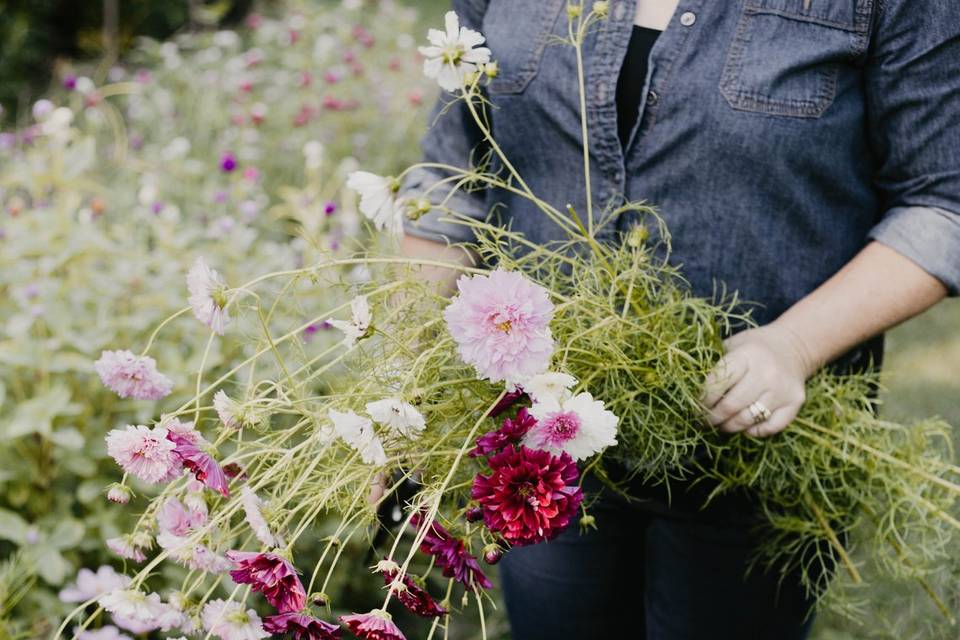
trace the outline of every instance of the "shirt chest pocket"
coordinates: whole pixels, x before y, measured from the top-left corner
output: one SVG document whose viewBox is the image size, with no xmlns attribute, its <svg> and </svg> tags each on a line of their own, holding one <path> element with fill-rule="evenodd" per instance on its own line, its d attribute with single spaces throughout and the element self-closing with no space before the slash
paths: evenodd
<svg viewBox="0 0 960 640">
<path fill-rule="evenodd" d="M 809 118 L 819 118 L 834 101 L 841 66 L 850 63 L 863 54 L 867 44 L 872 0 L 745 0 L 733 41 L 729 47 L 720 82 L 720 92 L 733 109 L 783 116 Z"/>
<path fill-rule="evenodd" d="M 488 88 L 491 94 L 509 94 L 522 92 L 538 72 L 541 60 L 552 36 L 555 23 L 565 0 L 489 0 L 483 21 L 482 30 L 492 54 L 492 58 L 498 62 L 499 70 L 498 76 L 492 80 Z"/>
</svg>

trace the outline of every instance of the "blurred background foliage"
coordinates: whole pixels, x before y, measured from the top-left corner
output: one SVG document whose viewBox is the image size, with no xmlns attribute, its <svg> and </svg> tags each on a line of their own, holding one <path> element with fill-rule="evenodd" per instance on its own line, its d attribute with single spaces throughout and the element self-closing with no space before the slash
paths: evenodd
<svg viewBox="0 0 960 640">
<path fill-rule="evenodd" d="M 183 303 L 182 275 L 193 256 L 203 251 L 233 280 L 341 243 L 351 244 L 357 232 L 349 196 L 341 193 L 342 173 L 358 163 L 384 173 L 413 161 L 431 97 L 409 49 L 449 6 L 448 0 L 408 0 L 420 13 L 412 16 L 388 0 L 270 0 L 252 5 L 254 0 L 0 0 L 0 103 L 4 108 L 0 137 L 0 639 L 47 637 L 53 622 L 68 609 L 55 595 L 80 566 L 123 565 L 103 551 L 103 538 L 123 530 L 134 509 L 112 509 L 101 492 L 119 473 L 105 457 L 102 435 L 120 422 L 153 419 L 165 404 L 122 401 L 103 391 L 89 366 L 102 348 L 141 348 L 149 327 Z M 960 306 L 953 300 L 889 333 L 884 413 L 902 420 L 938 415 L 960 426 Z M 882 582 L 844 594 L 859 622 L 826 611 L 818 617 L 814 640 L 897 639 L 951 640 L 960 637 L 913 583 Z M 205 333 L 199 328 L 180 337 L 177 346 L 157 355 L 162 369 L 181 379 L 194 369 Z M 34 103 L 41 95 L 72 110 L 67 137 L 58 143 L 35 116 Z M 81 95 L 62 86 L 68 77 L 86 74 L 102 96 Z M 325 147 L 322 168 L 308 169 L 302 148 L 312 140 Z M 345 601 L 379 587 L 359 579 L 336 587 Z M 488 624 L 491 637 L 508 638 L 501 607 Z M 240 169 L 226 174 L 218 167 L 225 153 L 236 154 Z M 240 355 L 226 343 L 214 360 L 223 367 Z M 464 619 L 455 637 L 475 638 L 479 631 Z M 281 36 L 292 19 L 302 34 L 297 42 Z M 251 13 L 268 16 L 267 29 L 250 28 Z M 368 551 L 351 549 L 358 567 L 371 563 Z M 333 202 L 342 216 L 329 221 L 322 210 Z M 358 33 L 372 35 L 377 46 L 358 45 Z M 237 29 L 237 42 L 221 35 L 224 29 Z M 259 60 L 254 66 L 243 59 L 253 49 Z M 960 614 L 960 601 L 947 604 Z"/>
</svg>

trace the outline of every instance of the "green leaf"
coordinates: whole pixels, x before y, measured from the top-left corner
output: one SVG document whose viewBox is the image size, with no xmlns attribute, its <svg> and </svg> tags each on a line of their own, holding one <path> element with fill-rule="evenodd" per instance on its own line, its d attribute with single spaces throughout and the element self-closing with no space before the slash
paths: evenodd
<svg viewBox="0 0 960 640">
<path fill-rule="evenodd" d="M 77 488 L 76 496 L 78 501 L 85 504 L 97 499 L 102 499 L 102 495 L 104 490 L 105 481 L 100 479 L 92 479 L 81 482 Z"/>
<path fill-rule="evenodd" d="M 14 542 L 20 545 L 24 544 L 26 540 L 26 536 L 29 525 L 20 515 L 12 511 L 0 508 L 0 538 Z"/>
<path fill-rule="evenodd" d="M 44 581 L 53 586 L 58 586 L 62 584 L 72 568 L 66 560 L 57 549 L 45 545 L 37 548 L 33 553 L 36 571 Z"/>
<path fill-rule="evenodd" d="M 4 436 L 9 439 L 15 438 L 35 433 L 48 437 L 51 433 L 54 419 L 60 416 L 76 414 L 80 409 L 79 405 L 70 402 L 70 391 L 64 386 L 57 385 L 43 394 L 36 396 L 19 404 L 11 420 L 6 426 Z"/>
<path fill-rule="evenodd" d="M 71 548 L 79 544 L 83 537 L 85 530 L 83 523 L 75 519 L 70 518 L 59 521 L 56 525 L 50 535 L 49 544 L 57 549 L 66 549 Z"/>
<path fill-rule="evenodd" d="M 74 427 L 66 427 L 53 431 L 50 435 L 49 440 L 56 445 L 72 450 L 79 450 L 84 448 L 85 440 L 82 434 Z"/>
</svg>

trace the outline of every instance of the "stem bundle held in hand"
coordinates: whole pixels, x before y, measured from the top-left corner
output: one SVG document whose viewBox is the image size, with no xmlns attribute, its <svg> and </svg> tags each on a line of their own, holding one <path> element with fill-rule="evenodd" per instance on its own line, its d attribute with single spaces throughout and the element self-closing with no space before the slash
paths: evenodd
<svg viewBox="0 0 960 640">
<path fill-rule="evenodd" d="M 594 522 L 582 478 L 591 473 L 610 483 L 612 467 L 649 486 L 695 480 L 713 488 L 707 499 L 743 490 L 761 505 L 769 532 L 760 562 L 802 574 L 811 593 L 821 596 L 836 565 L 858 582 L 861 573 L 845 547 L 852 539 L 867 543 L 884 569 L 917 580 L 937 600 L 925 577 L 937 568 L 959 526 L 960 469 L 952 465 L 948 425 L 932 420 L 908 426 L 880 420 L 870 399 L 875 382 L 869 375 L 837 376 L 824 371 L 808 383 L 806 405 L 788 430 L 774 438 L 726 437 L 703 426 L 702 381 L 722 355 L 722 337 L 747 322 L 732 299 L 720 304 L 692 297 L 678 270 L 667 262 L 669 236 L 653 212 L 636 204 L 596 209 L 560 211 L 531 192 L 490 134 L 482 84 L 498 72 L 480 34 L 460 26 L 452 12 L 443 31 L 430 31 L 424 70 L 471 113 L 501 169 L 429 165 L 449 176 L 416 197 L 400 193 L 403 179 L 358 173 L 350 181 L 360 193 L 360 209 L 378 228 L 401 232 L 404 220 L 434 209 L 477 234 L 472 249 L 495 269 L 376 255 L 327 261 L 231 287 L 203 263 L 190 276 L 194 315 L 229 341 L 231 316 L 260 313 L 263 335 L 247 336 L 249 359 L 217 381 L 198 375 L 196 398 L 156 423 L 112 432 L 107 445 L 129 476 L 165 487 L 148 505 L 137 529 L 112 544 L 129 559 L 143 562 L 155 539 L 161 550 L 128 584 L 87 605 L 81 628 L 103 613 L 137 619 L 145 628 L 195 630 L 229 640 L 281 633 L 297 638 L 336 638 L 344 627 L 360 638 L 404 638 L 388 610 L 400 607 L 432 621 L 430 637 L 473 597 L 483 625 L 484 592 L 491 587 L 480 560 L 493 564 L 512 547 L 542 543 L 575 523 Z M 362 541 L 374 525 L 376 508 L 365 499 L 378 476 L 391 480 L 383 500 L 410 478 L 420 485 L 400 516 L 403 524 L 374 569 L 386 586 L 385 598 L 367 613 L 348 613 L 327 592 L 347 544 Z M 565 242 L 536 247 L 516 233 L 469 219 L 447 206 L 457 190 L 482 185 L 528 196 L 542 214 L 568 232 Z M 354 288 L 352 302 L 315 312 L 310 324 L 284 323 L 262 286 L 305 281 L 332 282 L 347 263 L 366 265 L 371 280 Z M 568 40 L 580 60 L 584 36 L 606 14 L 606 2 L 570 6 Z M 170 560 L 190 568 L 180 591 L 165 600 L 147 590 L 152 571 Z M 458 295 L 448 301 L 417 275 L 426 266 L 461 270 Z M 597 231 L 629 210 L 642 221 L 614 245 L 597 243 Z M 343 340 L 325 348 L 303 346 L 302 331 L 321 322 L 343 333 Z M 131 355 L 114 367 L 135 366 L 162 381 L 148 357 Z M 319 559 L 312 568 L 297 562 L 316 543 L 321 521 L 325 524 Z M 584 148 L 584 178 L 589 176 L 590 149 Z M 106 380 L 122 380 L 124 371 L 110 370 Z"/>
</svg>

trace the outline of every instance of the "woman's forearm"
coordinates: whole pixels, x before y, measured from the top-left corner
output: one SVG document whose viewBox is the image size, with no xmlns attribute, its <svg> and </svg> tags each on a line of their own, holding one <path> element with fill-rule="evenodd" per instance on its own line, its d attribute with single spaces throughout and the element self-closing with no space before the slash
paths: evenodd
<svg viewBox="0 0 960 640">
<path fill-rule="evenodd" d="M 431 259 L 472 266 L 478 262 L 474 253 L 465 248 L 432 241 L 409 235 L 403 235 L 400 248 L 401 254 L 407 257 Z M 428 281 L 437 283 L 441 293 L 452 293 L 455 289 L 455 284 L 460 272 L 453 269 L 447 269 L 440 267 L 424 266 L 421 271 L 422 277 Z"/>
<path fill-rule="evenodd" d="M 796 337 L 803 355 L 805 372 L 807 376 L 860 343 L 926 310 L 946 296 L 947 290 L 943 283 L 897 251 L 873 241 L 831 278 L 780 316 L 772 325 L 783 329 Z"/>
</svg>

